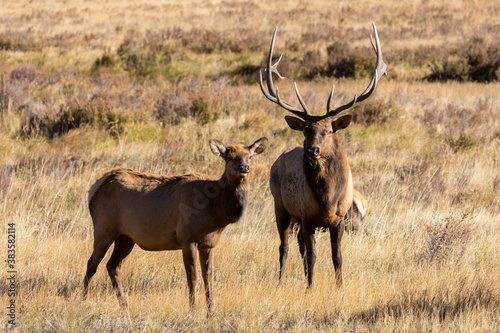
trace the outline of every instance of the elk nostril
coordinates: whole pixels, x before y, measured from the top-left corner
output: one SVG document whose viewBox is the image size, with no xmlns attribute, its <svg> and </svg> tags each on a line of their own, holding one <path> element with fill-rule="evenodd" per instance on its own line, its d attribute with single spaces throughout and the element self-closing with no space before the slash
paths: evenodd
<svg viewBox="0 0 500 333">
<path fill-rule="evenodd" d="M 250 165 L 240 165 L 239 170 L 241 172 L 249 172 L 250 167 L 248 166 Z"/>
<path fill-rule="evenodd" d="M 319 154 L 319 147 L 311 147 L 313 148 L 308 148 L 307 150 L 307 154 L 308 156 L 317 157 Z"/>
</svg>

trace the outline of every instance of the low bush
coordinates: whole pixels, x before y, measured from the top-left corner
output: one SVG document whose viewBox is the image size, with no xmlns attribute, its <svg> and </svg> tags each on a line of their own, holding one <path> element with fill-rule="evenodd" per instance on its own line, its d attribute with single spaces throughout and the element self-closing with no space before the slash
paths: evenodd
<svg viewBox="0 0 500 333">
<path fill-rule="evenodd" d="M 31 33 L 25 32 L 11 32 L 7 31 L 7 32 L 0 33 L 0 51 L 24 51 L 22 52 L 38 50 L 40 48 L 35 41 L 34 37 Z"/>
<path fill-rule="evenodd" d="M 427 224 L 426 228 L 428 240 L 428 261 L 439 260 L 454 256 L 456 260 L 461 258 L 476 228 L 474 224 L 470 220 L 469 213 L 465 213 L 460 218 L 450 217 L 446 218 L 444 223 L 439 223 Z"/>
<path fill-rule="evenodd" d="M 259 70 L 263 70 L 264 66 L 253 65 L 248 63 L 246 64 L 242 64 L 238 66 L 234 69 L 229 72 L 229 76 L 231 77 L 233 81 L 237 82 L 241 82 L 245 84 L 255 84 L 259 79 Z"/>
<path fill-rule="evenodd" d="M 101 57 L 96 59 L 91 69 L 92 73 L 96 73 L 102 68 L 111 68 L 115 65 L 116 61 L 113 55 L 114 54 L 108 53 L 110 52 L 105 52 Z"/>
<path fill-rule="evenodd" d="M 469 134 L 465 132 L 461 132 L 458 138 L 454 139 L 453 137 L 446 138 L 445 142 L 446 142 L 451 149 L 456 153 L 460 151 L 472 149 L 473 147 L 477 145 L 477 143 L 475 139 Z"/>
<path fill-rule="evenodd" d="M 431 66 L 432 73 L 425 78 L 430 81 L 444 81 L 449 80 L 487 82 L 498 81 L 500 77 L 500 45 L 493 43 L 488 43 L 484 38 L 476 37 L 463 44 L 459 44 L 450 50 L 442 61 L 435 61 Z"/>
<path fill-rule="evenodd" d="M 400 109 L 398 105 L 391 99 L 387 100 L 379 98 L 374 99 L 370 97 L 367 101 L 356 107 L 355 111 L 352 112 L 353 116 L 353 121 L 357 123 L 361 123 L 368 126 L 375 124 L 383 124 L 392 120 L 398 117 L 400 113 Z"/>
<path fill-rule="evenodd" d="M 131 30 L 127 35 L 122 43 L 117 50 L 117 55 L 123 69 L 128 72 L 130 76 L 140 78 L 155 79 L 161 74 L 166 71 L 166 68 L 171 60 L 171 49 L 164 39 L 142 37 L 141 33 Z M 98 61 L 109 61 L 102 58 Z"/>
<path fill-rule="evenodd" d="M 319 51 L 307 51 L 304 56 L 300 62 L 299 72 L 300 78 L 305 78 L 303 79 L 310 80 L 317 76 L 324 74 L 326 70 L 326 64 L 324 64 L 323 60 Z"/>
<path fill-rule="evenodd" d="M 374 68 L 374 57 L 367 48 L 352 50 L 347 43 L 338 41 L 327 47 L 327 52 L 328 56 L 326 74 L 328 76 L 351 78 L 362 78 L 371 76 Z"/>
<path fill-rule="evenodd" d="M 123 130 L 123 126 L 126 121 L 126 118 L 103 104 L 92 102 L 82 105 L 75 103 L 66 106 L 62 106 L 57 112 L 51 112 L 42 102 L 32 102 L 27 107 L 20 134 L 27 137 L 42 136 L 52 138 L 70 131 L 70 130 L 79 128 L 85 124 L 100 127 L 108 131 L 113 135 L 120 134 Z"/>
<path fill-rule="evenodd" d="M 174 125 L 180 123 L 182 119 L 191 117 L 197 120 L 200 124 L 204 125 L 216 121 L 223 114 L 227 113 L 226 104 L 229 97 L 226 93 L 225 87 L 226 83 L 212 82 L 214 83 L 206 86 L 197 81 L 189 80 L 189 79 L 178 83 L 168 91 L 163 92 L 162 98 L 157 101 L 154 112 L 156 119 L 160 121 L 164 126 L 169 124 Z"/>
<path fill-rule="evenodd" d="M 180 123 L 181 119 L 186 118 L 190 116 L 190 106 L 187 100 L 180 95 L 178 89 L 174 89 L 163 93 L 162 98 L 156 102 L 154 114 L 155 114 L 156 119 L 160 121 L 164 126 L 168 124 L 176 125 L 176 124 Z"/>
</svg>

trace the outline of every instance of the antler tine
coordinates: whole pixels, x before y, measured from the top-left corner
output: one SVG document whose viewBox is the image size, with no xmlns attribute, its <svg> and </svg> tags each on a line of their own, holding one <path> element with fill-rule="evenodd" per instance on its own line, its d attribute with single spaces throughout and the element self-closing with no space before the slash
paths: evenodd
<svg viewBox="0 0 500 333">
<path fill-rule="evenodd" d="M 382 52 L 379 39 L 378 34 L 375 23 L 373 23 L 374 34 L 375 38 L 375 42 L 374 44 L 372 35 L 370 35 L 370 40 L 373 48 L 377 56 L 377 60 L 376 65 L 372 79 L 370 83 L 363 93 L 362 93 L 358 99 L 359 103 L 369 97 L 374 90 L 379 80 L 383 75 L 387 75 L 387 65 L 383 61 L 382 56 Z"/>
<path fill-rule="evenodd" d="M 328 113 L 329 112 L 331 108 L 330 106 L 333 95 L 334 94 L 335 84 L 334 85 L 333 83 L 332 88 L 327 101 L 327 108 L 326 112 Z"/>
<path fill-rule="evenodd" d="M 276 88 L 276 104 L 277 104 L 288 111 L 302 118 L 302 119 L 306 119 L 308 115 L 308 114 L 303 111 L 300 110 L 292 107 L 280 98 L 278 88 Z"/>
<path fill-rule="evenodd" d="M 307 119 L 310 115 L 310 114 L 302 98 L 301 97 L 296 84 L 295 85 L 295 90 L 298 98 L 301 105 L 304 110 L 301 110 L 280 99 L 279 97 L 278 88 L 275 89 L 272 78 L 272 74 L 274 73 L 281 79 L 285 78 L 278 72 L 277 67 L 281 60 L 282 54 L 276 63 L 272 64 L 272 56 L 274 49 L 275 39 L 277 32 L 277 26 L 274 31 L 269 52 L 268 54 L 266 67 L 264 70 L 264 74 L 267 85 L 268 91 L 265 89 L 262 77 L 262 72 L 260 72 L 260 86 L 262 91 L 266 98 L 303 119 Z"/>
<path fill-rule="evenodd" d="M 307 117 L 307 113 L 306 115 L 302 110 L 295 108 L 287 103 L 281 100 L 279 96 L 278 89 L 276 87 L 276 91 L 271 94 L 265 90 L 265 88 L 262 79 L 262 72 L 260 72 L 260 84 L 261 90 L 265 96 L 267 98 L 271 101 L 277 104 L 288 111 L 304 119 Z"/>
<path fill-rule="evenodd" d="M 264 70 L 265 74 L 267 70 L 268 75 L 271 79 L 268 81 L 266 76 L 266 80 L 270 93 L 275 91 L 274 85 L 272 80 L 272 74 L 273 72 L 277 74 L 277 75 L 280 79 L 284 79 L 284 77 L 278 72 L 277 67 L 282 58 L 283 54 L 281 54 L 278 60 L 275 64 L 272 64 L 272 57 L 274 49 L 275 42 L 275 38 L 277 33 L 278 27 L 276 27 L 273 33 L 270 49 L 267 60 L 267 66 Z"/>
<path fill-rule="evenodd" d="M 379 39 L 378 34 L 375 23 L 373 23 L 373 27 L 375 39 L 375 44 L 373 40 L 372 35 L 370 35 L 370 40 L 375 53 L 377 57 L 375 70 L 373 75 L 368 85 L 361 95 L 358 97 L 355 96 L 353 100 L 350 102 L 333 110 L 330 109 L 330 104 L 333 92 L 333 88 L 327 103 L 327 113 L 322 117 L 331 117 L 340 115 L 340 113 L 352 107 L 357 103 L 361 102 L 371 96 L 376 87 L 378 82 L 382 75 L 387 75 L 386 68 L 387 70 L 387 65 L 383 61 L 382 56 L 382 52 Z"/>
<path fill-rule="evenodd" d="M 310 116 L 311 115 L 301 96 L 298 89 L 297 84 L 295 81 L 294 83 L 296 94 L 300 104 L 302 107 L 306 115 Z"/>
</svg>

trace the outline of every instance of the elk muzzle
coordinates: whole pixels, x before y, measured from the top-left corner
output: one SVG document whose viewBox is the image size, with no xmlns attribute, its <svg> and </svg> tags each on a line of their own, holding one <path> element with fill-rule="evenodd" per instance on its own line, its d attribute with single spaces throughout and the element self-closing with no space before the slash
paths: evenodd
<svg viewBox="0 0 500 333">
<path fill-rule="evenodd" d="M 320 148 L 317 146 L 312 146 L 306 149 L 306 155 L 308 159 L 312 160 L 316 160 L 320 158 Z"/>
<path fill-rule="evenodd" d="M 241 177 L 243 177 L 247 176 L 250 170 L 250 166 L 247 164 L 240 164 L 238 168 L 238 172 Z"/>
</svg>

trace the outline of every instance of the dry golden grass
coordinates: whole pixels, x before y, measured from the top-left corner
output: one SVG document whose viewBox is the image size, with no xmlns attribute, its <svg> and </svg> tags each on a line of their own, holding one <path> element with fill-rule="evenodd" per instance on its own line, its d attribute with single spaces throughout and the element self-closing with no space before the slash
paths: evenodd
<svg viewBox="0 0 500 333">
<path fill-rule="evenodd" d="M 429 73 L 429 58 L 415 59 L 416 68 L 407 61 L 397 61 L 398 50 L 427 50 L 446 53 L 445 45 L 480 35 L 499 41 L 500 5 L 490 1 L 453 1 L 450 5 L 434 1 L 387 1 L 377 4 L 367 1 L 318 1 L 311 5 L 288 1 L 269 2 L 259 1 L 218 2 L 131 1 L 87 2 L 67 1 L 10 2 L 0 13 L 0 214 L 4 222 L 0 230 L 0 248 L 7 254 L 7 223 L 16 222 L 18 285 L 18 330 L 23 331 L 105 332 L 110 331 L 152 332 L 161 331 L 266 331 L 411 331 L 468 331 L 491 332 L 500 330 L 500 223 L 500 83 L 431 83 L 417 79 Z M 328 234 L 318 233 L 318 259 L 314 288 L 308 292 L 297 245 L 293 239 L 284 281 L 277 285 L 279 238 L 274 223 L 273 202 L 268 187 L 269 167 L 286 148 L 301 144 L 302 134 L 292 132 L 283 120 L 284 112 L 265 100 L 258 87 L 256 73 L 231 75 L 243 65 L 261 66 L 273 27 L 281 26 L 276 53 L 284 52 L 290 69 L 303 62 L 291 60 L 311 50 L 320 50 L 322 58 L 334 38 L 344 38 L 356 47 L 367 47 L 371 21 L 376 21 L 389 67 L 389 77 L 382 79 L 372 100 L 355 110 L 356 122 L 339 134 L 353 170 L 355 187 L 370 201 L 364 234 L 347 234 L 342 244 L 344 260 L 344 287 L 335 288 Z M 174 174 L 198 171 L 218 178 L 224 165 L 208 150 L 208 138 L 249 144 L 263 135 L 271 140 L 267 151 L 253 160 L 250 204 L 241 222 L 228 227 L 215 253 L 214 291 L 215 315 L 207 320 L 202 284 L 197 285 L 197 311 L 189 314 L 186 280 L 180 252 L 147 252 L 136 248 L 124 264 L 123 279 L 131 310 L 126 314 L 119 307 L 105 268 L 108 253 L 92 282 L 88 300 L 82 302 L 80 295 L 87 261 L 92 249 L 92 228 L 85 195 L 92 183 L 110 167 L 121 166 L 152 173 Z M 339 94 L 351 95 L 362 90 L 369 79 L 335 79 L 320 77 L 300 84 L 302 96 L 315 112 L 322 110 L 333 81 Z M 436 238 L 448 236 L 436 260 L 431 254 Z M 117 50 L 137 46 L 139 63 L 132 63 L 128 54 Z M 286 100 L 293 99 L 290 79 L 279 85 Z M 0 304 L 5 308 L 10 299 L 5 288 L 0 290 Z M 5 315 L 1 315 L 0 327 L 10 329 Z M 455 233 L 445 228 L 446 223 L 456 224 Z M 7 267 L 0 270 L 0 278 L 6 281 Z M 152 54 L 163 65 L 149 63 Z M 153 54 L 151 44 L 163 51 Z M 125 70 L 127 64 L 137 72 Z"/>
</svg>

